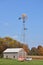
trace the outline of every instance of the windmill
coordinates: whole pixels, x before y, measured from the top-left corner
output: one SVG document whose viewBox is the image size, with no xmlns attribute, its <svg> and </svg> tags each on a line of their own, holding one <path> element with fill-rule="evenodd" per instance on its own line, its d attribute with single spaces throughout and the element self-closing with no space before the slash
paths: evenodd
<svg viewBox="0 0 43 65">
<path fill-rule="evenodd" d="M 27 15 L 26 14 L 22 14 L 20 18 L 19 16 L 19 20 L 23 19 L 22 20 L 23 24 L 23 31 L 22 29 L 23 33 L 23 43 L 25 43 L 25 32 L 27 29 L 25 25 L 25 23 L 27 19 Z"/>
</svg>

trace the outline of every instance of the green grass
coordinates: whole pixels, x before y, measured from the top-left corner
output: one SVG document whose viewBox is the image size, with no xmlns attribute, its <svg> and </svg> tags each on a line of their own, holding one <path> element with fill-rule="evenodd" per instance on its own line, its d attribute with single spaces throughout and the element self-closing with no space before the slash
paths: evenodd
<svg viewBox="0 0 43 65">
<path fill-rule="evenodd" d="M 38 60 L 26 61 L 22 62 L 12 59 L 0 59 L 0 65 L 43 65 L 43 60 Z"/>
</svg>

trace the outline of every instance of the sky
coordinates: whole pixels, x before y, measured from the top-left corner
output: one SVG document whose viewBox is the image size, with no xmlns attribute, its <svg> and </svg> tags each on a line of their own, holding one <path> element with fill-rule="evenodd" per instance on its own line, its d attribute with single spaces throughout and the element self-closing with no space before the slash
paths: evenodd
<svg viewBox="0 0 43 65">
<path fill-rule="evenodd" d="M 25 20 L 25 25 L 27 29 L 25 32 L 25 42 L 29 47 L 30 48 L 39 46 L 37 45 L 42 45 L 43 47 L 43 0 L 0 0 L 0 37 L 7 37 L 5 36 L 12 37 L 14 39 L 19 40 L 17 41 L 23 42 L 23 38 L 22 40 L 23 36 L 23 29 L 22 31 L 23 27 L 23 21 L 18 19 L 18 18 L 22 16 L 23 13 L 24 15 L 24 12 L 27 16 L 28 17 L 26 21 Z"/>
</svg>

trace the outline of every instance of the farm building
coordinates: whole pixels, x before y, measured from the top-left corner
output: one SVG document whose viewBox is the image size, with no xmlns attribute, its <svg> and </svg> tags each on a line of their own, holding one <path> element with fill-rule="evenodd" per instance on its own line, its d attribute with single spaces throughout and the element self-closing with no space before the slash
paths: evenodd
<svg viewBox="0 0 43 65">
<path fill-rule="evenodd" d="M 6 49 L 3 53 L 3 57 L 6 58 L 18 59 L 20 57 L 24 57 L 25 58 L 27 54 L 24 50 L 23 48 L 10 48 Z"/>
</svg>

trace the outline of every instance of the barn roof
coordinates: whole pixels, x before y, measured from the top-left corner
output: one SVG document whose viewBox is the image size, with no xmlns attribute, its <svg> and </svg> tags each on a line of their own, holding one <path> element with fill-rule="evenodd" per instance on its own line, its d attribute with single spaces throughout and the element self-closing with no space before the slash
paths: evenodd
<svg viewBox="0 0 43 65">
<path fill-rule="evenodd" d="M 10 48 L 6 49 L 3 53 L 10 52 L 18 52 L 22 49 L 24 48 Z"/>
</svg>

